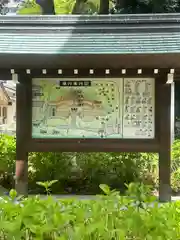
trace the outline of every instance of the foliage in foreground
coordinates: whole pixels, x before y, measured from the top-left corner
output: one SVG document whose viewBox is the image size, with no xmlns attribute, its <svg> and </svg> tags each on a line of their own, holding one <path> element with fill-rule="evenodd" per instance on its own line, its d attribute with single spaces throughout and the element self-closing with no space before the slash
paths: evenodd
<svg viewBox="0 0 180 240">
<path fill-rule="evenodd" d="M 108 195 L 100 196 L 93 200 L 79 200 L 75 199 L 61 200 L 55 200 L 48 195 L 47 199 L 41 200 L 37 195 L 36 197 L 22 200 L 20 204 L 15 204 L 14 201 L 15 196 L 14 191 L 11 191 L 11 199 L 1 199 L 0 204 L 1 213 L 0 224 L 0 236 L 2 240 L 9 239 L 19 240 L 21 239 L 28 240 L 32 239 L 43 240 L 67 240 L 71 239 L 76 240 L 96 240 L 98 239 L 107 240 L 180 240 L 180 202 L 171 203 L 160 205 L 152 197 L 143 195 L 144 205 L 139 206 L 136 202 L 139 202 L 139 198 L 132 198 L 133 194 L 131 195 L 132 189 L 138 190 L 136 186 L 131 185 L 129 189 L 130 197 L 121 197 L 118 192 L 112 191 L 105 185 L 100 185 L 101 189 Z"/>
</svg>

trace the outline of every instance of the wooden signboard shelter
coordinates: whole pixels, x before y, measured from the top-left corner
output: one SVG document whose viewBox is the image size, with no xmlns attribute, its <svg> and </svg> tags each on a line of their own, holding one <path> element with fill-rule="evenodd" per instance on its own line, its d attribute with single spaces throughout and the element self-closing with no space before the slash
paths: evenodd
<svg viewBox="0 0 180 240">
<path fill-rule="evenodd" d="M 17 186 L 19 193 L 27 193 L 27 181 L 28 152 L 56 151 L 109 152 L 154 152 L 159 153 L 159 179 L 160 201 L 171 201 L 170 177 L 171 155 L 171 146 L 173 138 L 174 79 L 177 79 L 180 67 L 180 14 L 166 15 L 128 15 L 94 16 L 0 16 L 0 78 L 4 80 L 13 80 L 17 82 L 16 88 L 17 98 L 17 129 L 16 134 L 17 150 L 17 166 L 16 173 L 19 178 Z"/>
</svg>

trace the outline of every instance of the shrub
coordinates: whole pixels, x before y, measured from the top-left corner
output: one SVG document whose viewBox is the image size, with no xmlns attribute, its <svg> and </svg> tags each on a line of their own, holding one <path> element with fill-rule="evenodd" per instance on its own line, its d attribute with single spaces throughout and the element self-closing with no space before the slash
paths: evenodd
<svg viewBox="0 0 180 240">
<path fill-rule="evenodd" d="M 174 141 L 172 148 L 172 169 L 171 180 L 172 188 L 173 192 L 178 193 L 180 190 L 180 140 L 175 140 L 177 141 Z"/>
<path fill-rule="evenodd" d="M 172 189 L 175 193 L 179 192 L 180 188 L 180 168 L 176 169 L 173 173 L 172 171 L 171 180 Z"/>
<path fill-rule="evenodd" d="M 52 193 L 58 194 L 67 192 L 72 193 L 90 194 L 99 193 L 99 184 L 102 183 L 107 184 L 113 188 L 123 191 L 125 183 L 136 182 L 141 182 L 158 187 L 158 155 L 150 153 L 29 153 L 29 187 L 31 193 L 43 193 L 42 189 L 36 185 L 36 181 L 45 181 L 57 179 L 58 183 L 52 187 Z M 14 137 L 5 135 L 0 135 L 0 184 L 6 188 L 10 190 L 13 186 L 13 178 L 15 163 L 15 141 Z M 180 140 L 176 140 L 172 147 L 172 188 L 174 192 L 180 192 Z"/>
<path fill-rule="evenodd" d="M 36 181 L 41 181 L 57 179 L 58 183 L 52 188 L 52 193 L 66 192 L 84 194 L 94 194 L 99 193 L 99 184 L 102 183 L 107 184 L 114 188 L 118 189 L 122 191 L 125 190 L 125 183 L 136 182 L 140 181 L 150 184 L 155 184 L 153 173 L 154 169 L 151 165 L 151 162 L 157 163 L 153 154 L 152 156 L 139 153 L 123 153 L 119 154 L 115 153 L 32 153 L 29 160 L 31 171 L 29 171 L 29 179 L 30 187 L 34 190 Z M 38 193 L 42 189 L 37 189 Z"/>
<path fill-rule="evenodd" d="M 43 193 L 41 188 L 36 185 L 36 181 L 47 181 L 57 179 L 58 183 L 52 187 L 52 193 L 58 194 L 65 192 L 87 194 L 94 194 L 99 193 L 99 184 L 102 183 L 107 184 L 112 187 L 122 191 L 125 190 L 125 183 L 127 184 L 131 182 L 142 182 L 156 186 L 157 172 L 157 155 L 153 154 L 137 153 L 29 153 L 29 188 L 31 193 Z M 11 176 L 13 175 L 15 163 L 14 161 L 15 157 L 15 141 L 13 137 L 3 135 L 0 141 L 0 167 L 3 173 L 7 173 Z M 0 183 L 1 184 L 9 189 L 12 187 L 12 182 L 8 185 L 4 176 L 3 177 Z"/>
<path fill-rule="evenodd" d="M 0 167 L 0 171 L 4 171 L 10 173 L 12 173 L 14 171 L 15 161 L 16 154 L 15 145 L 16 147 L 15 139 L 13 137 L 6 135 L 0 135 L 0 158 L 1 162 Z"/>
<path fill-rule="evenodd" d="M 16 153 L 15 148 L 16 145 L 15 140 L 12 136 L 4 135 L 1 134 L 0 137 L 0 185 L 2 185 L 6 188 L 10 188 L 9 189 L 13 187 L 13 173 L 14 173 Z"/>
<path fill-rule="evenodd" d="M 35 192 L 41 192 L 41 188 L 37 188 L 36 186 L 36 182 L 39 181 L 47 181 L 55 179 L 57 179 L 59 184 L 53 185 L 52 192 L 57 194 L 58 193 L 62 192 L 61 193 L 65 191 L 64 186 L 64 184 L 71 176 L 73 168 L 73 155 L 69 153 L 53 153 L 49 152 L 51 153 L 30 153 L 29 158 L 29 188 L 31 189 Z"/>
<path fill-rule="evenodd" d="M 56 200 L 51 197 L 43 200 L 38 197 L 35 197 L 22 200 L 19 204 L 14 204 L 15 195 L 13 190 L 11 193 L 11 199 L 1 199 L 0 204 L 1 213 L 0 224 L 0 239 L 4 240 L 9 239 L 18 239 L 61 240 L 71 239 L 76 240 L 96 240 L 100 239 L 107 240 L 163 240 L 178 240 L 180 237 L 180 202 L 176 202 L 160 205 L 155 201 L 152 205 L 153 197 L 144 198 L 144 205 L 140 207 L 136 203 L 138 199 L 131 197 L 131 187 L 135 191 L 134 185 L 130 187 L 130 197 L 121 197 L 116 191 L 111 191 L 107 186 L 101 185 L 101 188 L 106 192 L 107 196 L 102 196 L 92 200 L 79 200 L 75 199 L 61 200 Z"/>
<path fill-rule="evenodd" d="M 175 140 L 172 147 L 172 166 L 173 170 L 177 170 L 178 167 L 180 167 L 180 140 Z"/>
<path fill-rule="evenodd" d="M 154 180 L 147 179 L 148 177 L 148 173 L 152 173 L 152 172 L 148 165 L 150 165 L 154 158 L 154 155 L 150 156 L 144 154 L 138 153 L 89 153 L 78 153 L 76 157 L 77 159 L 77 164 L 80 170 L 81 181 L 84 181 L 80 185 L 83 187 L 87 187 L 86 191 L 90 190 L 90 192 L 99 192 L 99 184 L 102 183 L 107 184 L 113 188 L 120 189 L 122 192 L 124 189 L 125 183 L 127 184 L 131 182 L 135 182 L 142 181 L 146 180 L 149 184 L 154 184 Z M 157 161 L 156 164 L 157 167 Z"/>
</svg>

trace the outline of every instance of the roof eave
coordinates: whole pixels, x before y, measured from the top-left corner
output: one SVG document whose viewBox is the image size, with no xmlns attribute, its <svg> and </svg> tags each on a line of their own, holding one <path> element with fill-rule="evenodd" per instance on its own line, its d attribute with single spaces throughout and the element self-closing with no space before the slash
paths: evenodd
<svg viewBox="0 0 180 240">
<path fill-rule="evenodd" d="M 61 15 L 51 16 L 53 15 L 47 16 L 49 15 L 43 16 L 33 15 L 27 16 L 29 15 L 9 16 L 0 16 L 0 25 L 15 25 L 13 26 L 24 25 L 22 26 L 31 25 L 37 26 L 40 25 L 51 25 L 53 26 L 64 25 L 95 24 L 137 24 L 148 23 L 152 24 L 161 23 L 179 23 L 180 21 L 180 13 L 176 13 L 168 14 L 164 13 L 166 14 L 130 14 L 108 15 Z"/>
<path fill-rule="evenodd" d="M 0 64 L 1 68 L 7 69 L 7 65 L 9 69 L 42 69 L 47 68 L 45 69 L 66 68 L 95 68 L 93 69 L 100 68 L 112 68 L 116 69 L 127 68 L 180 68 L 180 53 L 141 54 L 64 54 L 66 55 L 60 54 L 55 55 L 53 54 L 43 54 L 39 55 L 35 54 L 30 54 L 0 54 Z"/>
</svg>

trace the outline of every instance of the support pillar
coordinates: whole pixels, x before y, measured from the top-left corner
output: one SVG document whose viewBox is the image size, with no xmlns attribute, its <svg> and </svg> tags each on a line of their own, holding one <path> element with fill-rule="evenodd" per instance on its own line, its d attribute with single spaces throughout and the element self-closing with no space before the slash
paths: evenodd
<svg viewBox="0 0 180 240">
<path fill-rule="evenodd" d="M 25 154 L 23 158 L 21 154 L 21 158 L 23 160 L 19 160 L 20 158 L 18 158 L 18 152 L 17 154 L 16 167 L 15 184 L 16 192 L 17 190 L 18 195 L 22 195 L 27 196 L 28 194 L 28 154 Z"/>
<path fill-rule="evenodd" d="M 23 82 L 18 82 L 16 85 L 16 172 L 15 181 L 16 179 L 15 187 L 17 191 L 18 194 L 23 195 L 27 195 L 28 193 L 28 154 L 26 150 L 27 139 L 28 137 L 27 131 L 28 125 L 27 112 L 27 88 L 26 84 L 22 83 Z"/>
<path fill-rule="evenodd" d="M 159 131 L 160 144 L 159 159 L 159 200 L 162 202 L 166 202 L 171 201 L 171 156 L 172 134 L 172 126 L 173 122 L 172 111 L 172 107 L 174 103 L 174 83 L 170 84 L 163 84 L 161 83 L 158 90 L 159 99 L 160 97 L 159 108 L 160 113 L 159 115 L 160 119 L 159 120 Z"/>
</svg>

